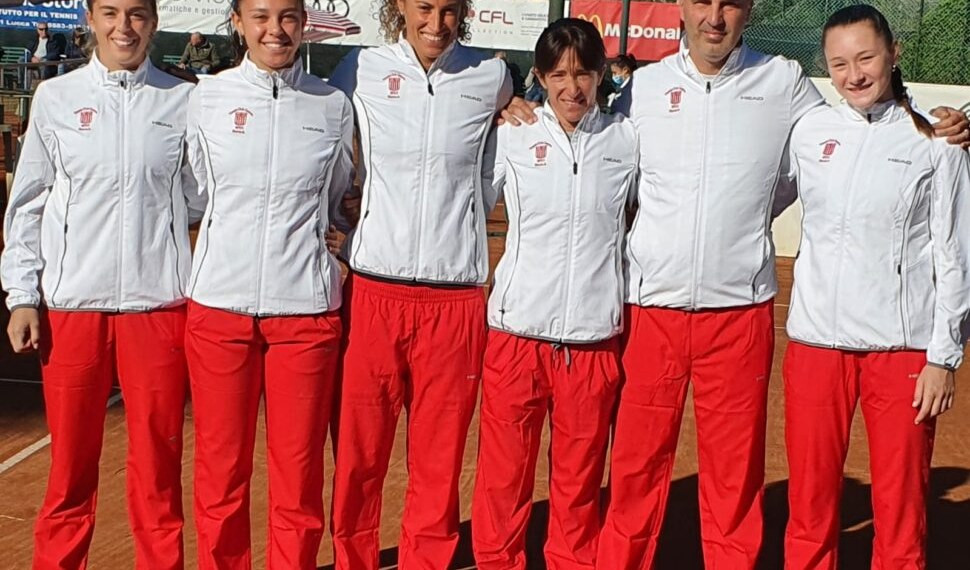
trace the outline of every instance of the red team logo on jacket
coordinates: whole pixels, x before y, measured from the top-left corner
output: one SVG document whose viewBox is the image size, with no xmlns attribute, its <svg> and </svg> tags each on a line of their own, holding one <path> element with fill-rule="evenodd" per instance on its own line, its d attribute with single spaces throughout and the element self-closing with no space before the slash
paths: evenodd
<svg viewBox="0 0 970 570">
<path fill-rule="evenodd" d="M 390 99 L 395 98 L 399 98 L 400 94 L 401 83 L 403 78 L 403 76 L 397 73 L 393 73 L 383 78 L 387 83 L 388 93 L 387 97 Z"/>
<path fill-rule="evenodd" d="M 82 108 L 74 112 L 78 116 L 79 124 L 79 131 L 90 131 L 94 117 L 97 112 L 94 108 Z"/>
<path fill-rule="evenodd" d="M 546 142 L 539 142 L 530 147 L 530 148 L 534 150 L 535 161 L 533 166 L 544 166 L 546 165 L 548 149 L 551 145 Z"/>
<path fill-rule="evenodd" d="M 668 112 L 679 112 L 682 99 L 682 95 L 685 90 L 680 87 L 675 87 L 664 93 L 669 96 L 669 107 Z"/>
<path fill-rule="evenodd" d="M 233 117 L 234 125 L 232 133 L 245 134 L 249 117 L 253 116 L 253 114 L 250 110 L 243 108 L 237 108 L 230 112 Z"/>
<path fill-rule="evenodd" d="M 829 162 L 836 149 L 841 143 L 837 140 L 833 139 L 828 139 L 819 145 L 823 147 L 822 151 L 822 155 L 819 162 Z"/>
</svg>

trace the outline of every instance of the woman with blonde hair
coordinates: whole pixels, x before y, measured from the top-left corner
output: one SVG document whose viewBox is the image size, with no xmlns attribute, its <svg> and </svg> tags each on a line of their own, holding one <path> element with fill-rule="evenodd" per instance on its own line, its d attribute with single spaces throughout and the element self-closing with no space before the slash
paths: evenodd
<svg viewBox="0 0 970 570">
<path fill-rule="evenodd" d="M 484 287 L 489 269 L 485 227 L 486 205 L 480 182 L 481 160 L 487 135 L 498 111 L 508 104 L 513 86 L 503 61 L 486 57 L 460 43 L 468 34 L 468 0 L 385 0 L 379 16 L 388 45 L 353 52 L 336 68 L 329 83 L 351 96 L 356 112 L 364 177 L 360 222 L 350 233 L 344 252 L 352 271 L 346 286 L 345 323 L 347 334 L 340 401 L 333 514 L 333 529 L 337 569 L 368 570 L 378 567 L 381 495 L 399 414 L 404 407 L 408 413 L 408 481 L 399 547 L 400 568 L 446 568 L 459 538 L 458 486 L 466 436 L 476 403 L 486 332 Z"/>
<path fill-rule="evenodd" d="M 44 82 L 36 94 L 5 221 L 5 247 L 0 263 L 0 274 L 11 313 L 8 334 L 15 352 L 40 351 L 46 414 L 51 436 L 51 463 L 46 495 L 35 525 L 34 569 L 84 568 L 93 532 L 106 402 L 116 375 L 123 394 L 128 437 L 126 468 L 127 497 L 137 568 L 174 569 L 183 567 L 181 470 L 183 418 L 187 379 L 183 347 L 190 254 L 187 222 L 200 216 L 204 200 L 198 196 L 183 157 L 187 103 L 192 86 L 154 68 L 146 55 L 159 22 L 155 0 L 87 0 L 88 20 L 98 44 L 87 67 Z"/>
</svg>

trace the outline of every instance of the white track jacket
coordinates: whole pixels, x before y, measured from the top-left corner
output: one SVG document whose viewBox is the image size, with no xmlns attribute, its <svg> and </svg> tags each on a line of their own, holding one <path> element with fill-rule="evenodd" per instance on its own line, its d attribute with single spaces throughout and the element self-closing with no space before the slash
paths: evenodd
<svg viewBox="0 0 970 570">
<path fill-rule="evenodd" d="M 485 284 L 489 272 L 485 222 L 486 213 L 481 188 L 481 163 L 487 136 L 497 111 L 505 107 L 512 94 L 511 80 L 503 61 L 486 58 L 477 51 L 454 42 L 425 73 L 409 43 L 403 39 L 396 44 L 351 52 L 338 66 L 329 82 L 351 96 L 356 110 L 364 178 L 361 219 L 348 238 L 345 253 L 351 267 L 361 273 L 405 281 L 454 284 Z"/>
<path fill-rule="evenodd" d="M 348 98 L 316 77 L 304 73 L 301 61 L 282 73 L 268 73 L 257 68 L 247 57 L 238 67 L 202 79 L 191 97 L 188 128 L 189 158 L 201 188 L 210 198 L 195 252 L 190 297 L 196 302 L 211 307 L 258 316 L 316 314 L 340 308 L 340 267 L 325 245 L 325 235 L 331 212 L 338 204 L 352 181 L 353 112 Z"/>
<path fill-rule="evenodd" d="M 894 103 L 882 104 L 863 115 L 847 105 L 815 110 L 802 119 L 793 131 L 791 142 L 792 171 L 803 206 L 802 239 L 795 267 L 795 282 L 787 328 L 791 339 L 815 345 L 852 350 L 881 350 L 906 349 L 926 350 L 929 362 L 955 369 L 962 361 L 964 341 L 960 329 L 970 310 L 970 160 L 966 152 L 942 139 L 931 140 L 918 133 L 906 111 Z"/>
<path fill-rule="evenodd" d="M 9 307 L 48 305 L 51 309 L 102 311 L 144 311 L 185 302 L 191 256 L 187 228 L 190 218 L 200 218 L 205 197 L 199 197 L 183 156 L 186 108 L 192 85 L 158 70 L 147 60 L 136 70 L 109 72 L 94 55 L 89 64 L 78 70 L 42 83 L 36 93 L 4 223 L 5 248 L 0 262 L 0 274 Z"/>
<path fill-rule="evenodd" d="M 635 189 L 639 153 L 636 133 L 631 122 L 620 115 L 603 115 L 596 107 L 589 111 L 568 138 L 549 105 L 536 111 L 539 120 L 533 125 L 501 126 L 494 135 L 484 170 L 485 189 L 492 189 L 489 206 L 504 192 L 509 225 L 505 251 L 498 265 L 488 304 L 489 326 L 522 336 L 569 343 L 597 342 L 621 332 L 623 295 L 622 246 L 625 233 L 625 206 Z"/>
<path fill-rule="evenodd" d="M 710 80 L 699 73 L 684 48 L 656 64 L 637 70 L 633 78 L 630 115 L 640 136 L 639 210 L 626 244 L 627 302 L 642 306 L 658 306 L 691 310 L 751 305 L 771 299 L 777 292 L 773 246 L 770 233 L 772 197 L 791 128 L 808 110 L 822 104 L 823 99 L 796 62 L 755 52 L 742 45 L 733 52 L 721 72 Z"/>
</svg>

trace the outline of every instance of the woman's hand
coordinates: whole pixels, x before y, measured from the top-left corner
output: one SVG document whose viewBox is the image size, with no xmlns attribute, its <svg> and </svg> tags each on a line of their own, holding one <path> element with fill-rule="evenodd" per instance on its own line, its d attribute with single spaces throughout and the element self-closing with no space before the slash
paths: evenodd
<svg viewBox="0 0 970 570">
<path fill-rule="evenodd" d="M 947 137 L 947 142 L 954 145 L 958 144 L 965 148 L 970 148 L 970 123 L 966 114 L 958 110 L 948 107 L 938 107 L 929 112 L 940 121 L 933 125 L 935 136 L 940 137 Z"/>
<path fill-rule="evenodd" d="M 342 241 L 341 237 L 335 226 L 330 225 L 325 233 L 325 240 L 328 250 L 331 254 L 336 255 L 340 252 Z"/>
<path fill-rule="evenodd" d="M 8 336 L 15 353 L 23 353 L 39 349 L 41 340 L 40 318 L 38 309 L 31 307 L 19 307 L 12 312 L 7 329 Z"/>
<path fill-rule="evenodd" d="M 528 102 L 524 99 L 520 97 L 513 97 L 507 106 L 502 111 L 497 123 L 500 125 L 507 122 L 515 126 L 519 126 L 524 123 L 529 124 L 535 123 L 537 119 L 533 110 L 538 107 L 540 103 L 534 102 Z"/>
<path fill-rule="evenodd" d="M 918 376 L 914 396 L 913 407 L 920 409 L 914 422 L 918 424 L 941 414 L 952 408 L 955 390 L 954 372 L 928 363 Z"/>
</svg>

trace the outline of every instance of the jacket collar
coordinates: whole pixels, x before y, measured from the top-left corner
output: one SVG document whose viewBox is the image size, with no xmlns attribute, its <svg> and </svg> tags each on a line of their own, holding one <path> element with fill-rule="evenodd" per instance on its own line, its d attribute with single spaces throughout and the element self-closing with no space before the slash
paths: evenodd
<svg viewBox="0 0 970 570">
<path fill-rule="evenodd" d="M 598 105 L 593 105 L 580 120 L 575 129 L 574 132 L 590 133 L 594 131 L 601 114 Z M 548 101 L 540 108 L 540 116 L 546 121 L 549 128 L 565 131 L 561 126 L 555 112 Z"/>
<path fill-rule="evenodd" d="M 742 38 L 741 42 L 737 47 L 733 49 L 724 65 L 715 77 L 715 83 L 738 73 L 743 69 L 749 50 Z M 690 49 L 687 43 L 686 35 L 681 38 L 679 53 L 676 60 L 684 73 L 696 80 L 703 83 L 706 79 L 698 70 L 695 63 L 690 57 Z"/>
<path fill-rule="evenodd" d="M 97 49 L 92 54 L 88 66 L 89 72 L 93 74 L 98 83 L 105 86 L 122 86 L 126 85 L 135 88 L 142 86 L 147 82 L 150 70 L 154 68 L 149 58 L 147 56 L 135 71 L 131 71 L 125 70 L 109 71 L 105 65 L 98 59 Z"/>
<path fill-rule="evenodd" d="M 840 112 L 847 118 L 855 122 L 867 122 L 871 124 L 884 124 L 893 122 L 908 115 L 905 109 L 904 109 L 894 101 L 890 100 L 876 104 L 867 109 L 858 109 L 844 102 L 839 107 Z"/>
<path fill-rule="evenodd" d="M 393 44 L 392 49 L 403 59 L 415 66 L 423 72 L 425 71 L 412 45 L 406 40 L 402 34 L 396 44 Z M 460 42 L 455 39 L 433 63 L 426 73 L 428 76 L 437 69 L 441 68 L 455 51 Z"/>
<path fill-rule="evenodd" d="M 285 85 L 294 88 L 302 78 L 304 74 L 302 61 L 298 56 L 292 66 L 281 71 L 277 71 L 269 72 L 261 69 L 252 61 L 247 53 L 239 66 L 240 73 L 245 80 L 259 87 L 267 89 L 271 89 L 275 86 Z"/>
</svg>

